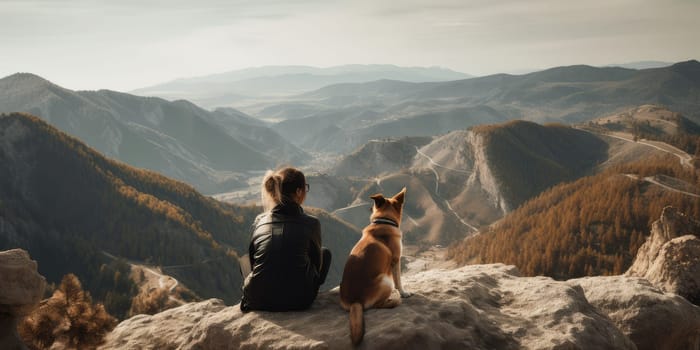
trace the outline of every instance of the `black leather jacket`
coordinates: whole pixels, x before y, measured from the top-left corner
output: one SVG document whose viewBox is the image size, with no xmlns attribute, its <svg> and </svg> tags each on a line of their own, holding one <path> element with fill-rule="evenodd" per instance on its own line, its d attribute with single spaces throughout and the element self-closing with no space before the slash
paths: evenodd
<svg viewBox="0 0 700 350">
<path fill-rule="evenodd" d="M 243 287 L 242 307 L 255 310 L 281 311 L 305 309 L 309 307 L 317 295 L 319 287 L 319 273 L 321 262 L 321 235 L 319 219 L 304 213 L 300 206 L 293 202 L 280 204 L 268 212 L 259 215 L 255 220 L 249 250 L 252 273 L 246 277 Z"/>
</svg>

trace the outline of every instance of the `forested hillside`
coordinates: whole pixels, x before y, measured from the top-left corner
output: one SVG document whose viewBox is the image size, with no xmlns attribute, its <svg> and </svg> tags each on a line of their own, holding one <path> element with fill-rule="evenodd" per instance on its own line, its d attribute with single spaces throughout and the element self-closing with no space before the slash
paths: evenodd
<svg viewBox="0 0 700 350">
<path fill-rule="evenodd" d="M 607 152 L 608 146 L 604 141 L 592 134 L 559 124 L 540 125 L 530 122 L 517 120 L 500 124 L 475 126 L 472 131 L 483 136 L 485 152 L 495 179 L 501 184 L 501 194 L 514 209 L 528 199 L 553 185 L 566 181 L 570 181 L 591 173 L 595 166 L 604 161 L 608 156 Z"/>
<path fill-rule="evenodd" d="M 480 235 L 467 239 L 450 247 L 450 256 L 460 264 L 501 262 L 516 265 L 525 275 L 545 275 L 560 279 L 565 279 L 589 275 L 601 275 L 620 274 L 629 267 L 638 249 L 648 234 L 651 222 L 659 217 L 664 206 L 672 205 L 691 217 L 700 218 L 700 173 L 696 170 L 680 165 L 676 157 L 669 155 L 662 157 L 655 157 L 643 162 L 614 166 L 599 174 L 556 186 L 531 199 Z M 656 184 L 657 180 L 672 184 L 671 189 Z M 686 193 L 678 192 L 674 187 L 682 188 Z"/>
<path fill-rule="evenodd" d="M 136 169 L 106 158 L 79 141 L 59 131 L 36 117 L 23 114 L 0 115 L 0 191 L 0 249 L 20 247 L 26 249 L 39 264 L 39 271 L 51 282 L 58 282 L 66 273 L 75 273 L 98 301 L 103 301 L 110 313 L 123 317 L 136 290 L 128 276 L 130 269 L 126 261 L 136 261 L 160 267 L 203 298 L 214 297 L 223 299 L 228 303 L 236 303 L 240 296 L 241 279 L 236 252 L 247 252 L 251 222 L 261 209 L 257 207 L 228 205 L 203 196 L 187 185 L 148 171 Z M 322 221 L 324 245 L 331 248 L 335 258 L 327 286 L 334 286 L 339 281 L 344 259 L 359 235 L 356 230 L 324 212 L 312 210 Z M 122 258 L 115 261 L 107 255 Z"/>
<path fill-rule="evenodd" d="M 104 256 L 103 252 L 126 258 L 161 265 L 199 264 L 194 269 L 177 271 L 174 275 L 202 297 L 218 296 L 232 302 L 238 297 L 240 281 L 235 251 L 246 244 L 248 232 L 244 222 L 254 213 L 251 208 L 235 208 L 201 196 L 189 186 L 151 172 L 135 169 L 105 158 L 75 139 L 64 134 L 35 117 L 19 114 L 11 114 L 0 117 L 0 198 L 0 248 L 25 247 L 39 263 L 40 272 L 50 281 L 59 281 L 64 274 L 74 271 L 99 300 L 104 300 L 109 291 L 114 291 L 125 271 Z M 118 302 L 123 308 L 125 300 Z"/>
</svg>

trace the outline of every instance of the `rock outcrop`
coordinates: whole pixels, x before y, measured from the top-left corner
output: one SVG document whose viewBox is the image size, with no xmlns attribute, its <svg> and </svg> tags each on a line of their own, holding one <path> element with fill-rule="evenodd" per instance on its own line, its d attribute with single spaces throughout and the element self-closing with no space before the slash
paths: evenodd
<svg viewBox="0 0 700 350">
<path fill-rule="evenodd" d="M 691 218 L 679 212 L 675 208 L 665 207 L 660 218 L 653 223 L 651 233 L 647 240 L 640 248 L 634 262 L 625 275 L 643 277 L 666 292 L 675 293 L 684 297 L 695 304 L 700 304 L 700 240 L 697 236 L 700 232 L 700 225 Z"/>
<path fill-rule="evenodd" d="M 468 266 L 452 270 L 434 270 L 405 277 L 404 285 L 416 294 L 405 300 L 398 308 L 366 311 L 366 333 L 361 347 L 367 349 L 430 349 L 453 348 L 493 349 L 546 348 L 634 349 L 635 345 L 607 318 L 587 301 L 580 287 L 542 277 L 520 277 L 515 267 L 497 264 Z M 238 306 L 228 307 L 216 299 L 184 305 L 152 316 L 140 315 L 123 322 L 109 335 L 103 349 L 136 349 L 140 348 L 221 349 L 255 348 L 278 349 L 339 349 L 350 348 L 348 314 L 339 307 L 338 289 L 320 294 L 317 300 L 309 311 L 280 313 L 260 312 L 241 313 Z"/>
<path fill-rule="evenodd" d="M 43 295 L 46 284 L 44 277 L 37 273 L 37 263 L 31 259 L 26 251 L 19 249 L 15 249 L 7 251 L 0 252 L 0 349 L 21 349 L 25 348 L 16 331 L 18 321 L 29 313 L 39 302 Z"/>
<path fill-rule="evenodd" d="M 637 277 L 617 276 L 602 276 L 568 280 L 569 285 L 582 287 L 588 301 L 611 319 L 619 329 L 633 341 L 639 350 L 670 350 L 675 349 L 682 350 L 700 349 L 700 307 L 694 305 L 682 297 L 672 293 L 665 293 L 645 279 Z"/>
</svg>

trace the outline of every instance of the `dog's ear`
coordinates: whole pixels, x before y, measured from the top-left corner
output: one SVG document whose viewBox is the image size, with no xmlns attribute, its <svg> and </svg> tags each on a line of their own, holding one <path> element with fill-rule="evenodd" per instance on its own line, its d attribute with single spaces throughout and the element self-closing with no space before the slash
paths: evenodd
<svg viewBox="0 0 700 350">
<path fill-rule="evenodd" d="M 374 200 L 375 204 L 376 207 L 379 208 L 386 202 L 386 200 L 382 194 L 376 194 L 369 197 Z"/>
<path fill-rule="evenodd" d="M 406 191 L 406 187 L 404 187 L 400 192 L 393 197 L 393 198 L 399 205 L 403 205 Z"/>
</svg>

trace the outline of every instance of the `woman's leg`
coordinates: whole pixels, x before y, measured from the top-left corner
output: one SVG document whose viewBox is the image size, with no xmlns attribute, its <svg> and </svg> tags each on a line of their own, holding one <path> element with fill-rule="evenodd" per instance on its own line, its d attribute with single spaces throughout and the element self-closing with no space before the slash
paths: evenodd
<svg viewBox="0 0 700 350">
<path fill-rule="evenodd" d="M 319 286 L 323 284 L 325 282 L 330 266 L 332 258 L 331 253 L 329 249 L 325 247 L 322 247 L 322 265 L 319 274 Z"/>
</svg>

